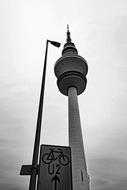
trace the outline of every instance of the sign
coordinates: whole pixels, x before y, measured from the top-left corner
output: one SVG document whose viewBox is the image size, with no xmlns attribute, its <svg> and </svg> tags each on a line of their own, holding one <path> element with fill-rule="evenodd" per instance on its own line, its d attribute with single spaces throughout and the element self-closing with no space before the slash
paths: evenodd
<svg viewBox="0 0 127 190">
<path fill-rule="evenodd" d="M 60 146 L 45 145 L 41 145 L 40 156 L 39 168 L 38 179 L 38 184 L 37 189 L 40 190 L 72 190 L 72 184 L 71 165 L 71 152 L 70 147 Z"/>
<path fill-rule="evenodd" d="M 20 173 L 20 175 L 31 175 L 32 173 L 32 165 L 22 165 Z"/>
</svg>

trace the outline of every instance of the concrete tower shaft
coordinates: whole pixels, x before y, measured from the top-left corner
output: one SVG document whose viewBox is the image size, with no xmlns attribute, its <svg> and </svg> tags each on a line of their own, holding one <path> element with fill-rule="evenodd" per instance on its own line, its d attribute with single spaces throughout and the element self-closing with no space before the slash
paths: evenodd
<svg viewBox="0 0 127 190">
<path fill-rule="evenodd" d="M 83 142 L 82 132 L 81 125 L 79 108 L 77 95 L 77 91 L 75 87 L 70 87 L 68 90 L 68 104 L 69 128 L 69 146 L 71 147 L 72 159 L 72 172 L 73 186 L 73 190 L 89 190 L 89 177 L 87 173 L 87 169 L 85 156 Z"/>
<path fill-rule="evenodd" d="M 78 95 L 82 93 L 85 90 L 87 82 L 86 76 L 88 71 L 88 68 L 86 60 L 82 57 L 78 55 L 78 52 L 74 44 L 71 40 L 69 29 L 67 29 L 67 39 L 62 52 L 62 57 L 58 59 L 56 63 L 54 68 L 56 77 L 57 77 L 57 84 L 59 89 L 61 93 L 68 96 L 68 106 L 69 130 L 69 146 L 71 147 L 72 161 L 72 176 L 73 190 L 89 190 L 89 178 L 87 172 L 86 162 L 84 150 L 82 133 L 81 126 L 79 109 L 78 102 Z"/>
<path fill-rule="evenodd" d="M 87 82 L 86 76 L 88 71 L 88 68 L 86 60 L 82 57 L 78 55 L 78 52 L 74 44 L 71 40 L 69 29 L 67 31 L 67 39 L 62 52 L 62 57 L 61 57 L 56 61 L 54 69 L 56 77 L 57 77 L 57 84 L 59 89 L 62 94 L 67 95 L 68 95 L 68 88 L 72 86 L 73 86 L 77 89 L 77 93 L 78 95 L 82 93 L 85 90 Z"/>
</svg>

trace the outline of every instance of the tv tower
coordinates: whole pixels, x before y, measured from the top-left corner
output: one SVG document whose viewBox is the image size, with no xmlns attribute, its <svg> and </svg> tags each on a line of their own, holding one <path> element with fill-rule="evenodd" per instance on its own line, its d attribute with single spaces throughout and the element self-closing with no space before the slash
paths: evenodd
<svg viewBox="0 0 127 190">
<path fill-rule="evenodd" d="M 56 61 L 54 69 L 56 77 L 57 77 L 57 84 L 59 89 L 62 94 L 68 96 L 68 106 L 69 128 L 69 146 L 71 147 L 72 161 L 72 176 L 73 190 L 89 190 L 89 177 L 87 173 L 87 170 L 85 156 L 83 142 L 81 126 L 79 109 L 78 102 L 78 95 L 79 95 L 84 92 L 87 82 L 86 76 L 88 71 L 88 68 L 86 60 L 82 57 L 78 55 L 78 52 L 76 48 L 74 43 L 72 43 L 71 37 L 70 35 L 69 26 L 67 26 L 67 37 L 66 42 L 62 51 L 62 56 Z"/>
</svg>

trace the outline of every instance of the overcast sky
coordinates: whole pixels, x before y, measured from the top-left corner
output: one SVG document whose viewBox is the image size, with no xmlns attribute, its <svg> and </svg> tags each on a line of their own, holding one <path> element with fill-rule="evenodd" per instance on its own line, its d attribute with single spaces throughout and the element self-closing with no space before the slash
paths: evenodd
<svg viewBox="0 0 127 190">
<path fill-rule="evenodd" d="M 0 0 L 0 190 L 28 190 L 29 176 L 19 176 L 20 169 L 22 164 L 31 164 L 34 138 L 37 116 L 38 105 L 42 73 L 46 39 L 55 40 L 61 42 L 62 46 L 58 49 L 50 45 L 48 55 L 48 61 L 45 98 L 42 130 L 41 143 L 46 144 L 68 145 L 68 118 L 67 97 L 63 96 L 57 89 L 56 80 L 54 73 L 54 65 L 56 60 L 61 56 L 61 52 L 66 39 L 66 25 L 70 24 L 71 37 L 77 48 L 80 55 L 84 57 L 88 63 L 89 69 L 87 77 L 88 81 L 86 91 L 78 97 L 79 101 L 81 119 L 88 172 L 90 176 L 90 184 L 92 190 L 127 190 L 127 109 L 127 44 L 127 0 L 66 0 L 62 1 L 58 0 Z"/>
</svg>

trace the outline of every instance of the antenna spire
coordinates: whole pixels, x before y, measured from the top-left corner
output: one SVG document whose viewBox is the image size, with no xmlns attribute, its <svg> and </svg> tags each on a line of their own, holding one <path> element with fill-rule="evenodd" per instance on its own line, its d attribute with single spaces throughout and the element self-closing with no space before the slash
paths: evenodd
<svg viewBox="0 0 127 190">
<path fill-rule="evenodd" d="M 69 25 L 67 23 L 67 33 L 69 30 Z"/>
<path fill-rule="evenodd" d="M 69 25 L 67 25 L 67 38 L 66 42 L 69 43 L 71 43 L 70 31 L 69 30 Z"/>
</svg>

